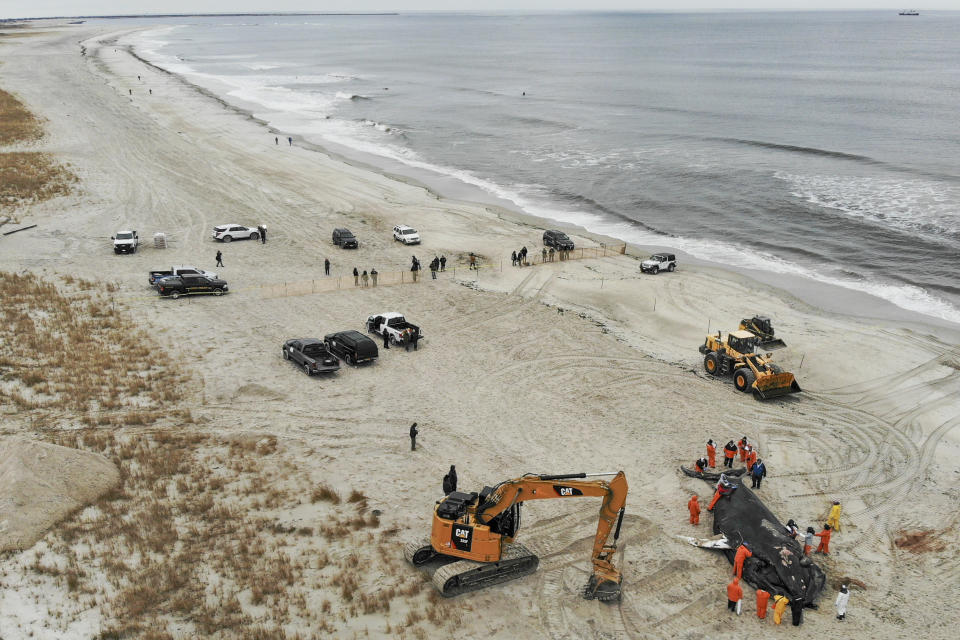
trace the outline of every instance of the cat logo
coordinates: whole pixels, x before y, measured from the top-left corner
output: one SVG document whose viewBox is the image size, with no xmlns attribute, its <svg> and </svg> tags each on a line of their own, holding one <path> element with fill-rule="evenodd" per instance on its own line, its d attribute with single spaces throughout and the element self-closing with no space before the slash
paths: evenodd
<svg viewBox="0 0 960 640">
<path fill-rule="evenodd" d="M 470 552 L 472 547 L 473 526 L 455 525 L 452 529 L 452 536 L 451 540 L 455 548 L 462 551 Z"/>
<path fill-rule="evenodd" d="M 581 496 L 583 495 L 582 491 L 576 488 L 567 486 L 559 485 L 552 485 L 558 496 L 563 497 L 568 497 Z"/>
</svg>

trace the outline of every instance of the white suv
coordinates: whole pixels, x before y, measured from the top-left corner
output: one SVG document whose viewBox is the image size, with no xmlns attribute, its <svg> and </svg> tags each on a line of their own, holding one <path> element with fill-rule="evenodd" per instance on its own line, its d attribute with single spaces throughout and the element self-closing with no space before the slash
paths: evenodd
<svg viewBox="0 0 960 640">
<path fill-rule="evenodd" d="M 393 228 L 393 233 L 394 239 L 399 241 L 407 245 L 418 244 L 422 241 L 417 230 L 405 225 L 398 225 Z"/>
<path fill-rule="evenodd" d="M 235 224 L 227 224 L 214 227 L 212 237 L 216 240 L 227 242 L 237 239 L 249 239 L 256 240 L 260 238 L 259 230 L 255 228 L 251 228 Z"/>
</svg>

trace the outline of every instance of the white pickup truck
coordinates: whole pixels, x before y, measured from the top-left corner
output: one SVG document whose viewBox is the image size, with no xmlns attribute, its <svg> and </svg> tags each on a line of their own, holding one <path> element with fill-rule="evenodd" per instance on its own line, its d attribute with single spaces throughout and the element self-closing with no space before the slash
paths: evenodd
<svg viewBox="0 0 960 640">
<path fill-rule="evenodd" d="M 117 232 L 115 236 L 111 236 L 112 241 L 115 254 L 130 253 L 136 253 L 139 245 L 139 240 L 137 231 L 125 230 Z"/>
<path fill-rule="evenodd" d="M 376 315 L 369 316 L 366 323 L 368 333 L 373 333 L 381 336 L 388 335 L 392 344 L 399 344 L 402 340 L 403 333 L 408 331 L 418 336 L 418 339 L 422 339 L 423 335 L 419 327 L 406 321 L 402 314 L 395 312 L 387 312 Z"/>
</svg>

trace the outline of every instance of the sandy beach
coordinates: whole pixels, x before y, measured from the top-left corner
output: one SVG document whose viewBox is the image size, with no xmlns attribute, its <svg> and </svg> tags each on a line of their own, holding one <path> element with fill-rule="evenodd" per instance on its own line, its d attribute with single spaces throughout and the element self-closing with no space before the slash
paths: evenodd
<svg viewBox="0 0 960 640">
<path fill-rule="evenodd" d="M 515 268 L 509 252 L 522 246 L 539 253 L 545 221 L 490 205 L 452 200 L 293 140 L 131 54 L 125 32 L 53 21 L 32 25 L 35 36 L 0 39 L 0 83 L 45 122 L 41 148 L 68 166 L 78 179 L 75 193 L 16 211 L 19 224 L 38 227 L 0 239 L 0 271 L 115 284 L 108 295 L 195 380 L 148 431 L 197 432 L 216 438 L 271 438 L 298 474 L 272 474 L 267 482 L 303 494 L 304 506 L 270 510 L 275 521 L 318 528 L 323 514 L 308 503 L 311 484 L 363 492 L 382 529 L 396 529 L 397 544 L 378 547 L 402 562 L 402 542 L 423 538 L 448 465 L 456 464 L 462 490 L 473 491 L 522 474 L 625 470 L 630 486 L 621 545 L 624 600 L 613 606 L 581 599 L 598 505 L 590 500 L 529 503 L 519 539 L 542 558 L 534 576 L 436 604 L 440 611 L 462 613 L 456 628 L 424 619 L 400 631 L 373 618 L 342 617 L 325 630 L 300 617 L 284 625 L 289 637 L 630 638 L 731 638 L 753 633 L 858 638 L 947 638 L 960 618 L 944 588 L 958 583 L 960 445 L 960 327 L 928 323 L 919 315 L 825 311 L 816 300 L 709 265 L 681 263 L 676 272 L 645 276 L 638 267 L 650 248 L 630 246 L 625 254 Z M 712 488 L 679 472 L 703 454 L 707 438 L 722 443 L 745 435 L 755 443 L 770 472 L 759 494 L 780 520 L 821 527 L 833 500 L 843 501 L 843 530 L 834 536 L 830 557 L 815 557 L 829 580 L 817 611 L 808 610 L 801 629 L 757 619 L 751 595 L 739 619 L 725 610 L 730 565 L 721 555 L 684 544 L 675 536 L 708 535 L 713 520 L 706 512 L 698 529 L 687 523 L 686 502 L 692 492 L 708 498 Z M 79 608 L 69 587 L 29 570 L 36 547 L 0 554 L 0 638 L 94 638 L 110 618 L 111 592 L 92 594 Z M 708 330 L 734 330 L 741 317 L 768 314 L 789 347 L 776 352 L 776 361 L 796 375 L 803 393 L 762 403 L 705 374 L 698 348 Z M 362 328 L 367 315 L 397 310 L 424 329 L 419 351 L 383 350 L 374 366 L 344 367 L 333 377 L 307 377 L 279 356 L 283 340 Z M 147 284 L 147 273 L 174 265 L 193 265 L 216 272 L 231 285 L 229 296 L 162 300 Z M 44 429 L 33 429 L 31 415 L 0 398 L 1 462 L 26 439 L 48 442 L 81 424 L 66 414 Z M 414 284 L 354 288 L 352 268 L 402 273 L 414 254 L 425 264 L 443 253 L 448 271 Z M 226 223 L 268 226 L 268 242 L 215 243 L 211 227 Z M 110 237 L 120 229 L 137 229 L 144 244 L 135 255 L 113 255 Z M 832 605 L 841 579 L 855 579 L 847 621 L 838 624 Z M 168 612 L 163 619 L 172 638 L 200 636 L 195 623 Z M 329 242 L 332 228 L 348 226 L 361 240 L 358 251 L 343 251 Z M 419 229 L 424 243 L 408 248 L 394 242 L 390 229 L 401 222 Z M 569 229 L 578 247 L 616 246 L 618 240 Z M 920 531 L 930 543 L 918 550 L 899 547 L 895 540 Z M 317 579 L 298 585 L 308 603 L 323 589 Z M 259 623 L 265 614 L 241 593 L 243 612 Z M 407 427 L 416 420 L 421 432 L 416 453 L 410 451 Z M 51 549 L 60 524 L 53 524 L 37 544 Z M 351 549 L 326 540 L 324 550 L 334 557 Z M 153 233 L 166 233 L 168 249 L 153 248 Z M 482 270 L 467 269 L 469 253 L 481 256 Z M 191 413 L 189 426 L 176 419 L 175 409 Z M 332 277 L 323 276 L 324 258 L 332 262 Z M 138 426 L 115 429 L 136 438 Z M 218 249 L 226 266 L 214 268 Z"/>
</svg>

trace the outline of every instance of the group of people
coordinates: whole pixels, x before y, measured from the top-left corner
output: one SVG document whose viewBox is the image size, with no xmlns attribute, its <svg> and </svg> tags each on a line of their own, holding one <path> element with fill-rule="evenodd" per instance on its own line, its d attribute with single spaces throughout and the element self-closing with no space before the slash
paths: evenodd
<svg viewBox="0 0 960 640">
<path fill-rule="evenodd" d="M 355 282 L 355 286 L 369 287 L 372 279 L 372 286 L 376 287 L 378 283 L 378 276 L 379 274 L 375 268 L 371 269 L 369 273 L 366 269 L 361 272 L 355 266 L 353 270 L 353 275 Z M 329 275 L 329 260 L 325 260 L 325 271 L 326 275 Z"/>
<path fill-rule="evenodd" d="M 440 256 L 435 256 L 433 260 L 429 263 L 429 267 L 431 272 L 432 279 L 436 279 L 436 275 L 438 271 L 442 272 L 445 271 L 445 267 L 446 261 L 445 254 Z"/>
<path fill-rule="evenodd" d="M 411 345 L 415 351 L 418 349 L 417 344 L 420 338 L 419 332 L 410 328 L 402 330 L 399 334 L 399 344 L 405 348 L 405 350 L 409 352 Z M 383 337 L 383 349 L 390 349 L 390 334 L 384 330 Z"/>
<path fill-rule="evenodd" d="M 261 224 L 257 226 L 260 240 L 262 244 L 265 244 L 267 239 L 267 229 L 266 225 Z"/>
<path fill-rule="evenodd" d="M 765 464 L 754 447 L 748 440 L 747 435 L 737 442 L 730 440 L 723 448 L 724 459 L 723 468 L 733 468 L 735 459 L 738 455 L 740 460 L 745 466 L 752 481 L 752 488 L 759 489 L 767 473 Z M 716 468 L 716 445 L 712 439 L 707 441 L 706 449 L 707 457 L 698 459 L 695 463 L 695 469 L 702 474 L 707 468 Z"/>
<path fill-rule="evenodd" d="M 523 266 L 526 262 L 526 258 L 528 254 L 528 250 L 526 246 L 524 246 L 518 251 L 513 251 L 511 255 L 512 266 Z"/>
<path fill-rule="evenodd" d="M 758 618 L 765 619 L 768 611 L 768 606 L 773 608 L 773 622 L 778 625 L 782 623 L 782 617 L 790 601 L 784 594 L 773 594 L 772 603 L 770 593 L 762 589 L 756 589 L 756 610 Z M 728 604 L 728 609 L 740 615 L 742 606 L 743 590 L 740 584 L 741 576 L 735 574 L 726 588 Z M 835 606 L 837 613 L 836 618 L 839 622 L 845 620 L 846 612 L 850 596 L 848 585 L 842 584 L 835 600 Z M 800 624 L 800 614 L 794 610 L 792 623 L 796 626 Z"/>
<path fill-rule="evenodd" d="M 737 458 L 747 467 L 753 482 L 753 488 L 759 488 L 766 471 L 765 465 L 745 435 L 737 442 L 730 440 L 723 448 L 723 467 L 732 469 Z M 823 529 L 819 533 L 811 526 L 807 527 L 802 540 L 802 554 L 808 556 L 812 553 L 830 554 L 829 545 L 832 533 L 839 530 L 842 508 L 839 501 L 834 501 Z M 756 555 L 745 540 L 736 550 L 733 566 L 733 579 L 727 586 L 728 609 L 739 614 L 743 595 L 741 584 L 745 560 Z M 721 498 L 732 495 L 739 486 L 722 472 L 714 495 L 706 510 L 712 511 Z M 716 468 L 717 444 L 711 438 L 706 445 L 706 457 L 699 458 L 694 465 L 696 471 L 700 473 Z M 782 616 L 790 600 L 782 594 L 774 594 L 772 602 L 774 623 L 781 624 Z M 836 600 L 837 620 L 844 620 L 849 594 L 847 586 L 843 584 Z M 698 526 L 701 510 L 698 495 L 694 494 L 688 501 L 689 523 Z M 757 616 L 762 619 L 766 617 L 771 594 L 761 589 L 757 589 Z M 784 534 L 800 543 L 800 530 L 795 521 L 790 518 L 784 528 Z M 819 542 L 814 552 L 814 538 L 819 538 Z M 794 624 L 799 624 L 798 616 L 794 612 Z"/>
</svg>

